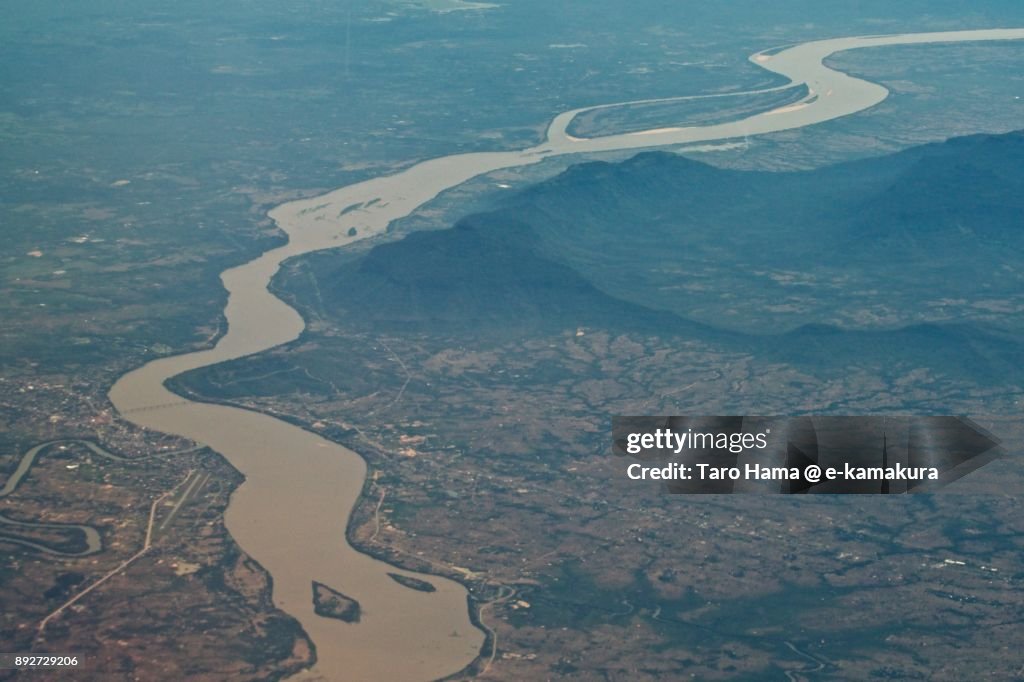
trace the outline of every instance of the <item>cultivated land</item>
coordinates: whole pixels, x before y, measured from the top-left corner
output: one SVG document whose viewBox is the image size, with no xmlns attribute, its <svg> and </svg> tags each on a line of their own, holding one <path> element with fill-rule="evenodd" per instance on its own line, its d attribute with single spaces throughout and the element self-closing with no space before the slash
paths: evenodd
<svg viewBox="0 0 1024 682">
<path fill-rule="evenodd" d="M 242 553 L 224 529 L 223 512 L 240 476 L 218 455 L 187 442 L 141 432 L 112 417 L 98 395 L 92 404 L 76 400 L 83 387 L 36 380 L 26 385 L 6 380 L 3 386 L 22 400 L 3 402 L 5 450 L 19 456 L 4 459 L 6 479 L 35 437 L 55 440 L 42 450 L 16 490 L 0 500 L 0 514 L 23 523 L 20 527 L 0 526 L 0 537 L 32 542 L 34 547 L 12 544 L 1 571 L 5 607 L 0 633 L 5 646 L 13 651 L 73 651 L 79 655 L 82 679 L 172 679 L 191 675 L 260 680 L 308 665 L 313 658 L 310 642 L 292 620 L 272 611 L 267 573 Z M 96 552 L 86 551 L 82 531 L 59 523 L 96 529 L 102 545 Z M 67 679 L 60 670 L 34 672 L 41 679 Z M 89 448 L 98 441 L 114 459 Z M 41 414 L 58 418 L 36 421 Z M 179 647 L 185 647 L 191 654 L 184 658 Z M 58 527 L 35 527 L 41 521 Z"/>
<path fill-rule="evenodd" d="M 111 577 L 46 624 L 46 649 L 84 653 L 98 679 L 275 678 L 313 659 L 307 640 L 269 600 L 267 577 L 225 534 L 221 514 L 238 477 L 219 457 L 185 442 L 137 430 L 114 415 L 104 397 L 115 376 L 152 358 L 209 344 L 221 332 L 219 272 L 281 241 L 264 212 L 272 205 L 458 150 L 517 148 L 536 142 L 549 115 L 570 106 L 691 91 L 771 85 L 744 57 L 764 45 L 849 32 L 849 16 L 813 27 L 738 28 L 726 43 L 695 39 L 705 28 L 678 29 L 639 16 L 545 22 L 551 32 L 537 32 L 533 6 L 524 2 L 502 15 L 357 13 L 348 72 L 338 42 L 345 16 L 321 16 L 318 31 L 272 2 L 197 20 L 186 7 L 130 17 L 113 11 L 88 18 L 47 11 L 43 2 L 28 16 L 5 21 L 2 135 L 3 252 L 0 413 L 5 476 L 32 446 L 51 440 L 85 439 L 133 462 L 109 461 L 80 443 L 62 442 L 44 452 L 16 491 L 0 500 L 0 513 L 19 520 L 88 525 L 99 530 L 104 550 L 81 558 L 57 558 L 19 544 L 4 544 L 0 584 L 2 650 L 21 650 L 45 617 L 100 579 Z M 470 576 L 485 628 L 498 636 L 495 676 L 652 666 L 611 661 L 610 651 L 666 621 L 671 574 L 657 581 L 658 600 L 638 598 L 648 587 L 629 588 L 634 563 L 592 569 L 611 590 L 594 589 L 564 562 L 587 548 L 532 537 L 524 575 L 434 537 L 416 519 L 432 519 L 457 536 L 471 527 L 462 517 L 501 527 L 510 508 L 525 507 L 521 472 L 479 470 L 508 480 L 486 497 L 465 490 L 464 499 L 503 505 L 486 518 L 445 492 L 461 490 L 455 473 L 419 474 L 436 443 L 483 443 L 460 424 L 431 432 L 400 413 L 392 423 L 303 402 L 280 386 L 253 403 L 343 429 L 359 427 L 369 441 L 345 430 L 331 431 L 395 476 L 372 485 L 353 535 L 361 545 L 412 568 Z M 930 631 L 926 614 L 942 609 L 963 621 L 958 632 L 970 642 L 981 625 L 995 652 L 1012 622 L 1003 585 L 1013 586 L 1014 517 L 1000 499 L 956 522 L 936 521 L 923 501 L 919 534 L 885 525 L 890 516 L 851 508 L 849 515 L 865 519 L 838 532 L 854 577 L 888 586 L 893 569 L 907 569 L 888 596 L 906 594 L 908 579 L 929 593 L 905 641 L 879 630 L 880 616 L 858 631 L 865 651 L 889 637 L 890 648 L 873 652 L 882 673 L 933 667 L 912 653 L 924 642 L 936 647 L 950 634 Z M 985 107 L 985 117 L 962 113 L 1016 78 L 1014 48 L 962 47 L 933 74 L 913 70 L 924 62 L 908 58 L 890 84 L 899 94 L 930 77 L 944 106 L 930 106 L 925 92 L 915 118 L 883 105 L 887 117 L 859 127 L 855 120 L 778 136 L 715 155 L 723 164 L 776 167 L 816 165 L 820 151 L 853 156 L 978 129 L 1009 129 L 1013 109 Z M 654 551 L 627 532 L 644 527 L 668 543 L 722 542 L 745 553 L 761 546 L 745 534 L 798 531 L 787 514 L 752 528 L 734 516 L 770 518 L 769 512 L 703 503 L 699 532 L 682 523 L 678 505 L 647 516 L 663 499 L 650 495 L 632 506 L 633 526 L 609 521 L 595 533 L 632 558 Z M 743 640 L 721 647 L 706 630 L 679 623 L 705 671 L 763 664 L 770 648 L 785 669 L 816 669 L 818 653 L 840 662 L 844 634 L 832 646 L 799 639 Z M 392 410 L 457 408 L 451 397 L 428 406 L 413 381 L 396 401 L 408 375 L 385 353 L 364 359 L 377 368 L 359 391 L 340 386 L 344 400 Z M 398 229 L 445 226 L 469 204 L 531 175 L 504 172 L 459 189 L 403 222 Z M 470 365 L 519 375 L 537 350 L 603 338 L 599 329 L 507 344 L 495 359 Z M 446 349 L 457 364 L 467 352 L 465 339 L 355 335 L 354 342 L 386 342 L 403 361 L 417 363 Z M 587 402 L 568 401 L 566 411 L 579 414 L 554 426 L 585 426 L 591 440 L 564 450 L 589 454 L 604 444 L 605 425 L 586 420 L 585 410 L 615 408 L 610 385 L 589 385 Z M 867 372 L 850 406 L 904 405 L 906 381 L 876 382 Z M 518 37 L 481 59 L 446 61 L 453 48 L 487 51 L 489 42 L 473 35 L 498 15 L 504 32 L 520 21 Z M 70 553 L 82 551 L 81 534 L 21 528 L 23 539 Z M 969 411 L 975 399 L 1003 410 L 997 394 L 950 384 L 946 404 Z M 725 636 L 738 613 L 779 613 L 776 603 L 739 601 L 733 611 L 717 603 Z M 692 581 L 717 599 L 720 588 L 707 585 L 725 555 L 708 552 Z M 957 79 L 962 63 L 986 64 L 1005 59 L 1004 77 Z M 654 355 L 676 353 L 676 347 L 614 332 L 606 343 L 637 345 Z M 562 47 L 579 43 L 603 46 L 629 24 L 649 39 L 607 49 Z M 921 580 L 897 559 L 908 546 L 935 565 Z M 526 404 L 535 396 L 494 388 L 467 396 Z M 893 31 L 974 27 L 914 20 L 890 24 Z M 691 378 L 681 365 L 710 368 L 719 350 L 680 359 L 679 378 Z M 487 430 L 505 452 L 548 442 L 503 436 Z M 842 398 L 845 387 L 808 379 L 798 386 Z M 572 602 L 550 585 L 582 586 L 589 599 Z M 559 660 L 561 647 L 590 652 L 590 664 Z M 578 629 L 595 603 L 606 618 L 588 632 Z M 615 472 L 578 466 L 600 489 Z M 812 570 L 796 559 L 779 567 L 812 582 Z M 740 358 L 725 354 L 719 360 L 737 363 L 739 386 L 753 386 Z M 863 74 L 873 81 L 895 63 L 888 55 Z M 706 397 L 682 392 L 693 400 L 665 406 L 710 406 Z M 654 405 L 638 383 L 629 404 Z M 665 563 L 688 568 L 693 559 L 668 553 Z M 537 617 L 546 595 L 560 616 Z M 955 501 L 937 500 L 935 510 L 954 516 Z M 920 397 L 947 396 L 927 381 Z M 800 622 L 823 629 L 821 610 Z M 756 649 L 749 664 L 726 660 Z M 557 506 L 579 498 L 566 486 Z M 483 381 L 472 374 L 452 394 Z M 886 136 L 895 121 L 905 122 L 902 134 Z M 510 105 L 507 92 L 532 93 Z M 400 485 L 417 480 L 430 495 Z M 497 536 L 503 548 L 522 539 Z M 182 661 L 178 647 L 199 653 Z M 885 600 L 860 590 L 873 605 Z M 410 447 L 419 457 L 395 456 Z M 945 564 L 947 553 L 965 564 Z"/>
<path fill-rule="evenodd" d="M 630 675 L 650 679 L 684 670 L 708 677 L 812 671 L 908 677 L 953 668 L 950 680 L 997 668 L 1012 675 L 1016 664 L 1000 662 L 1012 642 L 1019 591 L 1019 518 L 1011 501 L 1022 480 L 1015 460 L 991 464 L 940 497 L 847 499 L 699 500 L 659 497 L 654 486 L 626 482 L 623 462 L 607 456 L 609 420 L 613 414 L 787 414 L 932 413 L 969 414 L 999 435 L 1011 453 L 1021 448 L 1019 375 L 993 369 L 1020 350 L 987 326 L 1016 324 L 1009 298 L 993 307 L 993 287 L 968 294 L 940 314 L 927 302 L 945 286 L 894 242 L 865 246 L 868 258 L 821 259 L 791 249 L 780 235 L 804 244 L 794 233 L 772 232 L 781 256 L 815 264 L 815 279 L 795 270 L 772 281 L 808 304 L 799 320 L 825 323 L 870 292 L 827 284 L 855 271 L 887 292 L 876 301 L 899 314 L 885 325 L 863 324 L 855 331 L 811 325 L 782 335 L 752 336 L 689 323 L 652 334 L 650 314 L 587 286 L 569 262 L 610 291 L 637 300 L 704 308 L 697 299 L 654 298 L 642 283 L 702 282 L 727 306 L 752 301 L 746 326 L 777 324 L 780 311 L 765 308 L 764 273 L 729 263 L 760 251 L 757 235 L 734 226 L 772 223 L 773 208 L 745 183 L 798 181 L 812 198 L 812 177 L 731 176 L 728 185 L 743 190 L 713 236 L 684 234 L 698 254 L 731 240 L 715 265 L 737 276 L 715 278 L 713 289 L 704 273 L 662 268 L 657 257 L 672 260 L 663 217 L 679 198 L 650 179 L 683 188 L 715 185 L 718 172 L 665 156 L 647 155 L 616 166 L 595 164 L 573 169 L 445 232 L 418 234 L 354 257 L 328 252 L 289 263 L 274 287 L 311 321 L 302 338 L 284 347 L 182 376 L 173 387 L 194 397 L 233 402 L 304 425 L 367 455 L 372 472 L 349 536 L 363 550 L 409 568 L 458 578 L 468 584 L 492 650 L 474 668 L 501 677 Z M 894 216 L 913 214 L 922 171 L 934 178 L 983 160 L 1001 170 L 989 188 L 1013 186 L 1018 135 L 961 140 L 853 167 L 867 181 L 846 191 L 885 191 Z M 1014 202 L 1011 193 L 963 200 L 975 209 L 973 236 L 956 250 L 961 267 L 989 268 L 987 247 L 1010 238 L 997 208 Z M 927 235 L 933 263 L 950 247 L 945 215 L 888 232 L 888 238 Z M 623 205 L 651 239 L 633 238 L 630 251 L 588 249 L 624 222 Z M 471 295 L 449 290 L 470 275 L 482 272 Z M 857 199 L 835 193 L 835 206 L 861 206 Z M 861 229 L 838 213 L 834 230 Z M 917 287 L 882 285 L 894 273 Z M 622 260 L 624 267 L 601 270 L 601 257 Z M 613 276 L 624 268 L 633 274 L 633 289 Z M 565 216 L 588 216 L 585 235 Z M 690 211 L 686 228 L 699 233 L 700 216 Z M 888 225 L 885 211 L 873 213 L 872 226 Z M 830 188 L 840 168 L 819 173 Z M 799 207 L 791 192 L 780 192 L 791 211 Z M 537 638 L 555 636 L 559 647 L 540 646 Z M 703 191 L 700 200 L 714 208 L 715 194 Z M 902 621 L 893 622 L 893 604 L 901 604 Z M 565 249 L 558 230 L 574 236 Z"/>
<path fill-rule="evenodd" d="M 844 400 L 840 412 L 935 410 L 935 386 L 922 371 L 882 380 L 872 371 L 857 371 L 833 381 L 691 344 L 595 330 L 571 331 L 500 344 L 421 335 L 318 333 L 262 361 L 263 379 L 225 371 L 210 375 L 207 396 L 220 394 L 340 439 L 370 458 L 370 482 L 350 535 L 360 548 L 410 568 L 457 577 L 469 583 L 480 620 L 495 631 L 499 654 L 487 673 L 504 680 L 559 674 L 580 679 L 624 674 L 650 680 L 683 669 L 708 677 L 809 669 L 806 653 L 830 669 L 907 676 L 953 668 L 948 680 L 994 670 L 1015 673 L 1003 647 L 1012 647 L 1020 592 L 1020 520 L 1006 486 L 1020 487 L 1019 470 L 1008 463 L 993 464 L 963 482 L 991 497 L 936 496 L 893 499 L 688 499 L 659 496 L 655 485 L 626 483 L 623 462 L 607 456 L 608 415 L 642 413 L 827 413 L 832 400 Z M 954 413 L 993 403 L 991 391 L 979 387 L 943 404 Z M 1023 435 L 1012 416 L 987 421 L 1013 450 Z M 357 383 L 344 380 L 367 367 Z"/>
</svg>

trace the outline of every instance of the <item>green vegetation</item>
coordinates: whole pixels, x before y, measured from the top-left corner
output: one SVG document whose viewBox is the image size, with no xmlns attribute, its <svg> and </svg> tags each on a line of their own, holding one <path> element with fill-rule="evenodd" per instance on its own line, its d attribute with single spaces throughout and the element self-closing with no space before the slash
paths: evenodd
<svg viewBox="0 0 1024 682">
<path fill-rule="evenodd" d="M 313 581 L 312 590 L 315 613 L 321 616 L 341 620 L 347 623 L 359 623 L 361 612 L 359 602 L 317 581 Z"/>
</svg>

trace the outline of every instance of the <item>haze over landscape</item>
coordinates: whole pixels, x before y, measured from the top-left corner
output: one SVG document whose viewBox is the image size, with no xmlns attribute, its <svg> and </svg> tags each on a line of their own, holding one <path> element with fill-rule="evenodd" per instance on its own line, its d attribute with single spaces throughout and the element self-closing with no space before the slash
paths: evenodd
<svg viewBox="0 0 1024 682">
<path fill-rule="evenodd" d="M 0 652 L 76 657 L 26 674 L 4 658 L 0 679 L 421 680 L 450 679 L 1008 679 L 1021 675 L 1021 418 L 1024 288 L 1024 11 L 1014 2 L 864 2 L 853 5 L 476 2 L 134 4 L 95 0 L 18 7 L 0 29 L 0 224 L 3 228 L 0 364 Z M 663 484 L 631 481 L 609 449 L 613 415 L 962 415 L 1001 443 L 1005 455 L 933 496 L 665 496 Z"/>
</svg>

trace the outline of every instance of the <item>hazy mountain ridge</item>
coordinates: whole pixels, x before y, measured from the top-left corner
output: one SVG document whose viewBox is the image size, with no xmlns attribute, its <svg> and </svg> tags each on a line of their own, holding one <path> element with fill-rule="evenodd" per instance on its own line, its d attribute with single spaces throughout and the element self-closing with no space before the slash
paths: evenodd
<svg viewBox="0 0 1024 682">
<path fill-rule="evenodd" d="M 661 232 L 681 245 L 701 246 L 699 235 L 681 233 L 679 228 L 702 228 L 728 243 L 734 236 L 748 234 L 770 240 L 777 234 L 837 239 L 840 243 L 895 234 L 923 239 L 966 224 L 975 229 L 960 232 L 967 247 L 977 246 L 977 238 L 1021 238 L 1019 227 L 1024 220 L 1024 131 L 998 135 L 976 135 L 913 148 L 895 154 L 799 172 L 730 171 L 666 152 L 646 152 L 618 164 L 595 162 L 574 166 L 556 178 L 526 190 L 506 202 L 503 209 L 514 212 L 525 222 L 543 226 L 542 236 L 557 241 L 557 232 L 572 233 L 567 224 L 586 224 L 588 232 L 614 226 L 612 217 L 648 227 L 669 216 L 673 221 Z M 821 263 L 837 264 L 818 239 L 787 245 L 787 252 L 816 257 Z"/>
<path fill-rule="evenodd" d="M 890 330 L 849 330 L 829 325 L 806 325 L 783 334 L 758 338 L 750 342 L 751 350 L 773 359 L 839 372 L 845 369 L 844 365 L 855 363 L 874 363 L 892 374 L 917 367 L 939 368 L 945 374 L 961 380 L 966 379 L 995 384 L 1019 381 L 1024 360 L 1024 346 L 1014 334 L 982 325 L 953 323 L 949 324 L 917 324 Z"/>
<path fill-rule="evenodd" d="M 921 292 L 952 291 L 986 285 L 968 274 L 995 271 L 989 252 L 1023 264 L 1021 223 L 1024 195 L 1024 133 L 968 137 L 814 171 L 774 173 L 722 169 L 670 153 L 646 152 L 620 163 L 591 162 L 577 165 L 500 203 L 493 211 L 466 217 L 451 229 L 409 234 L 319 276 L 328 307 L 346 311 L 346 324 L 393 330 L 516 334 L 542 329 L 606 328 L 685 337 L 792 363 L 827 368 L 865 360 L 885 366 L 922 364 L 989 381 L 1016 376 L 1024 358 L 1018 341 L 989 322 L 951 319 L 866 326 L 842 324 L 814 314 L 796 315 L 783 333 L 735 333 L 728 325 L 689 320 L 686 307 L 699 297 L 723 308 L 736 307 L 736 300 L 774 300 L 757 277 L 761 271 L 807 273 L 807 282 L 780 284 L 780 295 L 803 297 L 824 310 L 843 304 L 850 292 L 827 278 L 855 278 L 849 289 L 868 286 L 896 309 L 926 310 Z"/>
<path fill-rule="evenodd" d="M 618 300 L 599 290 L 572 268 L 549 258 L 537 251 L 538 237 L 531 227 L 506 216 L 483 214 L 464 219 L 448 230 L 413 233 L 400 240 L 377 246 L 351 266 L 335 270 L 320 286 L 325 295 L 354 315 L 349 320 L 356 325 L 370 324 L 396 330 L 450 329 L 486 332 L 601 325 L 605 327 L 679 332 L 697 326 L 673 315 Z"/>
<path fill-rule="evenodd" d="M 942 253 L 942 249 L 953 246 L 975 250 L 1021 244 L 1024 231 L 1024 131 L 999 136 L 981 135 L 952 139 L 944 143 L 909 150 L 904 156 L 914 161 L 900 173 L 886 189 L 863 204 L 863 213 L 854 221 L 852 231 L 859 236 L 918 249 L 929 257 L 951 256 L 962 259 L 961 251 Z M 936 240 L 943 242 L 934 248 Z"/>
</svg>

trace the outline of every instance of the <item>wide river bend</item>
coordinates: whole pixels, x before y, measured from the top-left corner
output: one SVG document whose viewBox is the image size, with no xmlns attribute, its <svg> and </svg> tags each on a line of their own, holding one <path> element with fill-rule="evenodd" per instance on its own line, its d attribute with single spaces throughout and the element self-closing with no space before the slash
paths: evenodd
<svg viewBox="0 0 1024 682">
<path fill-rule="evenodd" d="M 853 113 L 875 105 L 888 95 L 884 87 L 825 67 L 822 60 L 838 51 L 869 47 L 941 42 L 1023 39 L 1024 28 L 844 38 L 811 42 L 750 57 L 755 64 L 809 87 L 810 93 L 804 101 L 728 123 L 680 128 L 669 128 L 587 139 L 574 138 L 565 131 L 573 118 L 588 108 L 562 113 L 551 122 L 545 143 L 519 151 L 459 154 L 423 161 L 401 172 L 347 186 L 314 198 L 286 203 L 269 212 L 290 241 L 220 275 L 229 295 L 225 311 L 227 331 L 211 349 L 158 359 L 122 376 L 109 391 L 110 400 L 123 417 L 139 426 L 195 440 L 221 453 L 246 479 L 233 495 L 226 513 L 227 527 L 238 544 L 273 576 L 273 603 L 297 619 L 317 647 L 317 664 L 297 677 L 337 681 L 392 682 L 432 680 L 459 671 L 480 654 L 485 635 L 470 622 L 465 587 L 451 580 L 404 571 L 359 552 L 349 545 L 344 531 L 367 474 L 364 460 L 354 451 L 271 416 L 232 407 L 185 400 L 165 389 L 164 382 L 180 373 L 267 350 L 298 338 L 305 325 L 296 311 L 268 292 L 268 284 L 284 260 L 314 251 L 340 247 L 384 232 L 391 221 L 407 215 L 442 192 L 486 172 L 536 163 L 554 155 L 646 148 L 744 137 L 806 126 Z M 316 579 L 360 601 L 363 619 L 356 625 L 315 615 L 310 584 Z M 403 586 L 386 575 L 392 571 L 430 581 L 438 590 L 429 594 Z M 352 226 L 358 231 L 355 237 L 346 236 Z M 359 204 L 363 211 L 343 211 Z"/>
</svg>

